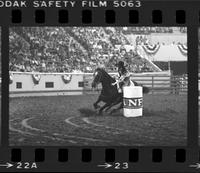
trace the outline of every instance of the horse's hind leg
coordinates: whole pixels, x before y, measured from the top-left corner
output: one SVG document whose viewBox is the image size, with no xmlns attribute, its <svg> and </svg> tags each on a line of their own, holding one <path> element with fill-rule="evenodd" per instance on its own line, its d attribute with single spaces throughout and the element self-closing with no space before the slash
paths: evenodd
<svg viewBox="0 0 200 173">
<path fill-rule="evenodd" d="M 121 98 L 119 97 L 118 99 L 107 108 L 106 108 L 105 112 L 106 112 L 112 107 L 120 103 L 121 102 Z"/>
<path fill-rule="evenodd" d="M 106 108 L 105 111 L 106 112 L 113 106 L 116 104 L 112 104 Z"/>
<path fill-rule="evenodd" d="M 106 103 L 105 105 L 100 108 L 99 113 L 100 114 L 102 114 L 102 112 L 106 107 L 110 106 L 110 103 Z"/>
<path fill-rule="evenodd" d="M 111 113 L 111 114 L 114 113 L 119 110 L 123 108 L 123 103 L 122 103 L 118 106 L 120 107 L 116 107 L 118 108 L 112 110 Z"/>
</svg>

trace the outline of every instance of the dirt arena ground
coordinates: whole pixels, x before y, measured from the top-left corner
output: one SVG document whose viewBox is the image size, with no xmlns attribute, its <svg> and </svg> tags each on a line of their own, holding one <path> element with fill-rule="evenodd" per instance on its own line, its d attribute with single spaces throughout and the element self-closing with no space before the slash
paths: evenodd
<svg viewBox="0 0 200 173">
<path fill-rule="evenodd" d="M 9 107 L 10 115 L 10 127 L 9 141 L 11 146 L 132 146 L 182 146 L 187 144 L 187 95 L 144 95 L 144 109 L 142 117 L 132 118 L 124 118 L 122 111 L 111 115 L 109 113 L 105 113 L 102 115 L 98 115 L 93 108 L 93 104 L 99 96 L 90 94 L 91 95 L 71 96 L 34 97 L 14 98 L 10 98 L 10 103 Z"/>
</svg>

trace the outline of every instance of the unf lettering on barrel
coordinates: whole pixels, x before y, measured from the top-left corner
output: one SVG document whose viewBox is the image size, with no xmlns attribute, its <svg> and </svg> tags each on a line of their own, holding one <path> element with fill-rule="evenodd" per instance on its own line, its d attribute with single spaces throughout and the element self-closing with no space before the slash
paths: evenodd
<svg viewBox="0 0 200 173">
<path fill-rule="evenodd" d="M 143 106 L 143 99 L 141 98 L 123 98 L 123 103 L 124 107 L 132 109 L 136 109 L 144 107 Z"/>
<path fill-rule="evenodd" d="M 135 117 L 142 116 L 143 108 L 143 91 L 142 87 L 138 86 L 127 86 L 123 87 L 123 113 L 125 117 Z"/>
</svg>

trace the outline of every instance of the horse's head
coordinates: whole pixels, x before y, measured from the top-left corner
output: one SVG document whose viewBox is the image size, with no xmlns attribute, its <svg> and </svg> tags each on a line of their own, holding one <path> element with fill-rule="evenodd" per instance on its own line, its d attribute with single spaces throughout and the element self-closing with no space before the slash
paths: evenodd
<svg viewBox="0 0 200 173">
<path fill-rule="evenodd" d="M 102 82 L 102 79 L 103 75 L 102 77 L 103 74 L 101 69 L 99 68 L 97 68 L 94 72 L 93 77 L 92 88 L 96 88 L 97 85 Z"/>
</svg>

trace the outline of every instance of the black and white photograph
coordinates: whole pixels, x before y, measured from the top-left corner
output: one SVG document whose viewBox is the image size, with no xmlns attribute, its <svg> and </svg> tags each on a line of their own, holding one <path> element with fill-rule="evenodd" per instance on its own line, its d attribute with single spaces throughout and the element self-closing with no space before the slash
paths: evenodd
<svg viewBox="0 0 200 173">
<path fill-rule="evenodd" d="M 127 27 L 122 27 L 9 27 L 9 146 L 16 146 L 187 146 L 187 97 L 188 87 L 187 62 L 188 58 L 187 51 L 187 27 Z"/>
<path fill-rule="evenodd" d="M 2 76 L 2 72 L 1 69 L 2 71 L 1 66 L 2 66 L 1 61 L 1 26 L 0 28 L 0 113 L 1 111 L 1 90 Z M 1 144 L 1 137 L 2 133 L 1 135 L 2 131 L 2 127 L 1 122 L 2 124 L 1 118 L 2 120 L 1 116 L 1 112 L 0 114 L 0 146 Z"/>
</svg>

